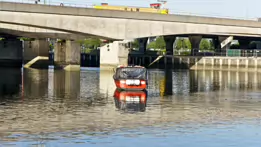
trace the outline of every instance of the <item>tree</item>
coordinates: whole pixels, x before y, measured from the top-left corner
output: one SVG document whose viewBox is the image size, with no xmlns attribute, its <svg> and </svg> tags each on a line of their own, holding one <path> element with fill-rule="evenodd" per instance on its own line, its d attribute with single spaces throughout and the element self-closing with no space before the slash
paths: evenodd
<svg viewBox="0 0 261 147">
<path fill-rule="evenodd" d="M 150 49 L 152 48 L 155 49 L 156 47 L 156 42 L 154 41 L 152 42 L 150 42 L 147 47 L 147 48 L 151 48 Z"/>
<path fill-rule="evenodd" d="M 98 48 L 101 44 L 102 43 L 100 39 L 96 38 L 87 38 L 89 39 L 79 40 L 79 42 L 81 45 L 82 46 L 87 49 L 97 49 L 97 46 Z"/>
<path fill-rule="evenodd" d="M 165 49 L 166 47 L 165 41 L 163 37 L 161 36 L 156 39 L 156 43 L 155 48 L 160 49 Z"/>
<path fill-rule="evenodd" d="M 200 49 L 202 50 L 206 50 L 210 49 L 210 42 L 206 39 L 202 39 L 200 45 Z"/>
<path fill-rule="evenodd" d="M 139 48 L 139 43 L 138 39 L 136 39 L 132 42 L 131 43 L 132 48 Z"/>
<path fill-rule="evenodd" d="M 175 45 L 175 49 L 179 50 L 182 49 L 191 49 L 191 44 L 189 40 L 190 39 L 184 38 L 178 38 L 177 40 L 176 38 Z"/>
</svg>

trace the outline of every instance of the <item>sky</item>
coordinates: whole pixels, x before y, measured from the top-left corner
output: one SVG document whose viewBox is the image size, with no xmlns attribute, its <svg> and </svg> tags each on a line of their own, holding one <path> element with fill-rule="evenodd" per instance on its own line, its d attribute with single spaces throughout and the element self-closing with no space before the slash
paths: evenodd
<svg viewBox="0 0 261 147">
<path fill-rule="evenodd" d="M 173 14 L 196 15 L 202 16 L 219 17 L 239 19 L 252 19 L 250 20 L 256 19 L 261 16 L 261 11 L 260 7 L 261 3 L 261 0 L 168 0 L 166 7 L 171 11 L 169 12 Z M 104 3 L 108 3 L 111 5 L 137 6 L 144 7 L 149 7 L 149 4 L 157 2 L 157 0 L 46 0 L 47 5 L 48 3 L 55 4 L 64 3 L 64 5 L 77 6 L 90 6 L 94 4 L 99 5 L 97 4 Z M 1 0 L 4 1 L 31 2 L 35 0 Z M 45 0 L 40 0 L 43 1 Z"/>
</svg>

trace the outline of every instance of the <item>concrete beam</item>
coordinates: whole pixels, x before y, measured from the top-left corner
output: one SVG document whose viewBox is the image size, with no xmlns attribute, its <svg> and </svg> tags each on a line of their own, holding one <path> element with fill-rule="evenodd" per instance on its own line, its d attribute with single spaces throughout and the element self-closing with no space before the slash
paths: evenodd
<svg viewBox="0 0 261 147">
<path fill-rule="evenodd" d="M 46 38 L 50 38 L 57 39 L 57 38 L 61 39 L 78 40 L 82 39 L 95 37 L 96 36 L 86 35 L 74 34 L 66 32 L 54 30 L 41 28 L 27 26 L 12 24 L 0 23 L 0 32 L 17 36 L 22 37 L 35 38 L 39 39 Z"/>
</svg>

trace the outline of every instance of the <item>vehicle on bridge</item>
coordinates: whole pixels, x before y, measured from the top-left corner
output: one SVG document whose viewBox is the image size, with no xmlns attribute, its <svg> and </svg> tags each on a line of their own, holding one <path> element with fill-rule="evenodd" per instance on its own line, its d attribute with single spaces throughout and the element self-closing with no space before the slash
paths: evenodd
<svg viewBox="0 0 261 147">
<path fill-rule="evenodd" d="M 148 78 L 147 74 L 147 69 L 141 66 L 118 66 L 113 76 L 113 77 L 116 87 L 122 90 L 145 90 L 147 87 L 147 78 Z"/>
<path fill-rule="evenodd" d="M 165 14 L 169 14 L 169 10 L 164 8 L 161 8 L 162 3 L 154 3 L 150 4 L 150 7 L 139 7 L 123 6 L 116 6 L 108 5 L 107 3 L 103 3 L 100 5 L 94 6 L 95 9 L 110 10 L 128 11 L 131 12 L 141 12 L 154 13 Z"/>
</svg>

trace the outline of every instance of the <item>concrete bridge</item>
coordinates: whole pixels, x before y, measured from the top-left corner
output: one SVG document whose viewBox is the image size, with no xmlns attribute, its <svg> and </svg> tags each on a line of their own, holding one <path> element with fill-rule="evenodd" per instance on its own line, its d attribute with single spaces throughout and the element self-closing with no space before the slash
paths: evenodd
<svg viewBox="0 0 261 147">
<path fill-rule="evenodd" d="M 17 24 L 61 31 L 72 33 L 87 35 L 94 35 L 99 37 L 115 39 L 121 40 L 126 39 L 141 38 L 153 36 L 178 35 L 188 34 L 187 35 L 197 34 L 208 35 L 243 36 L 260 37 L 261 29 L 261 23 L 256 21 L 218 18 L 204 17 L 180 15 L 168 15 L 145 13 L 127 12 L 107 10 L 99 10 L 88 8 L 79 8 L 55 6 L 16 3 L 4 2 L 0 2 L 0 23 Z"/>
<path fill-rule="evenodd" d="M 185 36 L 189 37 L 193 49 L 198 49 L 201 39 L 206 36 L 217 37 L 215 43 L 216 48 L 221 48 L 221 43 L 230 36 L 238 38 L 241 46 L 244 47 L 248 45 L 251 39 L 246 39 L 246 37 L 256 40 L 260 40 L 261 28 L 261 23 L 257 21 L 218 18 L 178 15 L 168 15 L 145 13 L 104 10 L 99 10 L 88 8 L 79 8 L 30 4 L 4 2 L 0 2 L 0 23 L 12 25 L 20 25 L 28 27 L 37 28 L 48 30 L 48 32 L 27 32 L 23 35 L 38 37 L 43 34 L 43 37 L 54 36 L 70 40 L 56 45 L 55 61 L 65 65 L 69 64 L 78 64 L 80 60 L 80 47 L 73 40 L 86 36 L 95 36 L 99 38 L 114 40 L 125 40 L 139 38 L 140 42 L 140 50 L 145 52 L 148 37 L 160 36 L 164 36 L 166 44 L 166 49 L 171 53 L 173 53 L 173 44 L 177 36 Z M 111 44 L 103 48 L 103 50 L 107 50 L 106 54 L 108 55 L 108 52 L 113 52 L 109 54 L 118 54 L 117 57 L 122 56 L 127 56 L 123 48 L 127 48 L 123 45 L 115 45 Z M 17 30 L 7 27 L 2 29 L 3 32 L 17 35 L 22 34 L 21 30 Z M 114 51 L 120 49 L 118 48 L 122 48 L 122 51 Z M 119 59 L 114 62 L 120 62 Z M 102 61 L 107 62 L 107 59 Z M 227 41 L 226 45 L 230 43 Z"/>
</svg>

